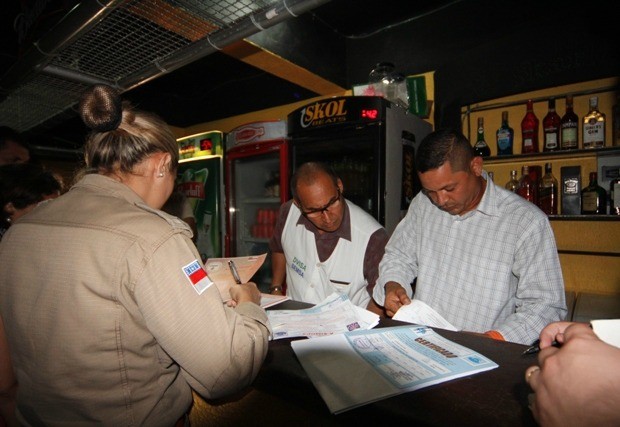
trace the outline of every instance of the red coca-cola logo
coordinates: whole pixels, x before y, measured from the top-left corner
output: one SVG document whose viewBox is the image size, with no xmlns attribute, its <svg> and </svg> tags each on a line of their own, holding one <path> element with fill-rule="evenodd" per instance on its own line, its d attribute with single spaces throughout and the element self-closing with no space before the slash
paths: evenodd
<svg viewBox="0 0 620 427">
<path fill-rule="evenodd" d="M 235 139 L 235 143 L 238 144 L 250 142 L 255 139 L 265 134 L 265 129 L 262 127 L 247 127 L 234 132 Z"/>
</svg>

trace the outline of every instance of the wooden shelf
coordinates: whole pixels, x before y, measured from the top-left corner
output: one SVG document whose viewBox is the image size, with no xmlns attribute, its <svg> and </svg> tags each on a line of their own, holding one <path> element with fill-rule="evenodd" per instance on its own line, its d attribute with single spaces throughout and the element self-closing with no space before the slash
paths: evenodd
<svg viewBox="0 0 620 427">
<path fill-rule="evenodd" d="M 484 161 L 485 164 L 499 164 L 533 160 L 538 161 L 545 161 L 571 159 L 582 159 L 584 158 L 608 155 L 620 154 L 620 146 L 616 146 L 614 147 L 606 147 L 590 149 L 564 150 L 550 152 L 534 153 L 485 157 Z"/>
</svg>

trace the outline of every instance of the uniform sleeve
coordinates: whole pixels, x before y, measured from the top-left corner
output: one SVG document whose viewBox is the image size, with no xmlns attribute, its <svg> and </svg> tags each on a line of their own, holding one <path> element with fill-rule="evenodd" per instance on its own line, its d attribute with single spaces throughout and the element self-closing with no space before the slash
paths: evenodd
<svg viewBox="0 0 620 427">
<path fill-rule="evenodd" d="M 562 320 L 567 313 L 562 273 L 553 232 L 547 218 L 539 217 L 531 220 L 521 233 L 517 246 L 513 268 L 513 273 L 518 279 L 518 286 L 516 292 L 516 311 L 495 329 L 508 341 L 530 343 L 537 339 L 542 329 L 551 322 Z"/>
<path fill-rule="evenodd" d="M 175 234 L 164 242 L 154 253 L 135 287 L 136 300 L 142 312 L 147 326 L 166 353 L 179 364 L 186 379 L 192 388 L 206 398 L 216 398 L 239 390 L 249 385 L 256 376 L 267 352 L 270 329 L 266 314 L 262 308 L 252 303 L 241 303 L 235 310 L 224 305 L 215 283 L 199 294 L 181 268 L 200 259 L 189 239 L 181 234 Z"/>
</svg>

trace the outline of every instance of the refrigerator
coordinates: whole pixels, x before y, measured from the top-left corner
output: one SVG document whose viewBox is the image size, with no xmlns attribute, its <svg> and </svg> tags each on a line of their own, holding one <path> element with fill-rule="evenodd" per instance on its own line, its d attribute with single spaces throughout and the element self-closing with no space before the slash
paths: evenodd
<svg viewBox="0 0 620 427">
<path fill-rule="evenodd" d="M 286 120 L 269 120 L 244 124 L 230 131 L 226 138 L 225 169 L 225 189 L 226 216 L 225 253 L 227 257 L 256 255 L 267 253 L 267 257 L 263 265 L 257 272 L 252 279 L 263 292 L 267 292 L 271 282 L 271 259 L 268 243 L 278 216 L 280 205 L 288 199 L 288 142 L 286 136 Z"/>
<path fill-rule="evenodd" d="M 196 246 L 204 263 L 209 258 L 223 257 L 224 208 L 222 203 L 224 196 L 222 185 L 223 181 L 223 133 L 219 131 L 211 131 L 178 139 L 180 154 L 176 183 L 176 189 L 185 195 L 191 206 L 197 224 L 197 235 Z"/>
<path fill-rule="evenodd" d="M 412 114 L 381 97 L 373 96 L 341 96 L 315 101 L 292 111 L 287 118 L 287 133 L 289 141 L 289 152 L 290 174 L 304 161 L 321 161 L 330 163 L 343 181 L 345 197 L 368 212 L 391 233 L 404 215 L 411 201 L 421 187 L 415 169 L 415 151 L 420 141 L 433 130 L 431 124 Z"/>
</svg>

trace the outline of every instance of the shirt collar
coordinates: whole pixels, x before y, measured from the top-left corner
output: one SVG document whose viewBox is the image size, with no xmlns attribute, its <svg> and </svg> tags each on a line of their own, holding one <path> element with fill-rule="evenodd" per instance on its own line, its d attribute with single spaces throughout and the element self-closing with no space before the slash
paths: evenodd
<svg viewBox="0 0 620 427">
<path fill-rule="evenodd" d="M 344 203 L 344 207 L 343 218 L 340 226 L 337 230 L 333 232 L 320 234 L 318 228 L 309 220 L 305 216 L 300 214 L 297 225 L 303 225 L 306 229 L 314 234 L 318 237 L 323 236 L 329 236 L 329 238 L 340 238 L 351 241 L 351 231 L 350 214 L 347 200 L 343 198 Z M 299 210 L 299 208 L 293 203 L 294 207 Z"/>
<path fill-rule="evenodd" d="M 487 172 L 483 170 L 482 173 L 483 178 L 485 178 L 486 182 L 486 187 L 485 191 L 481 200 L 475 210 L 487 215 L 492 216 L 499 216 L 499 211 L 496 202 L 496 187 L 492 180 L 488 176 Z"/>
</svg>

